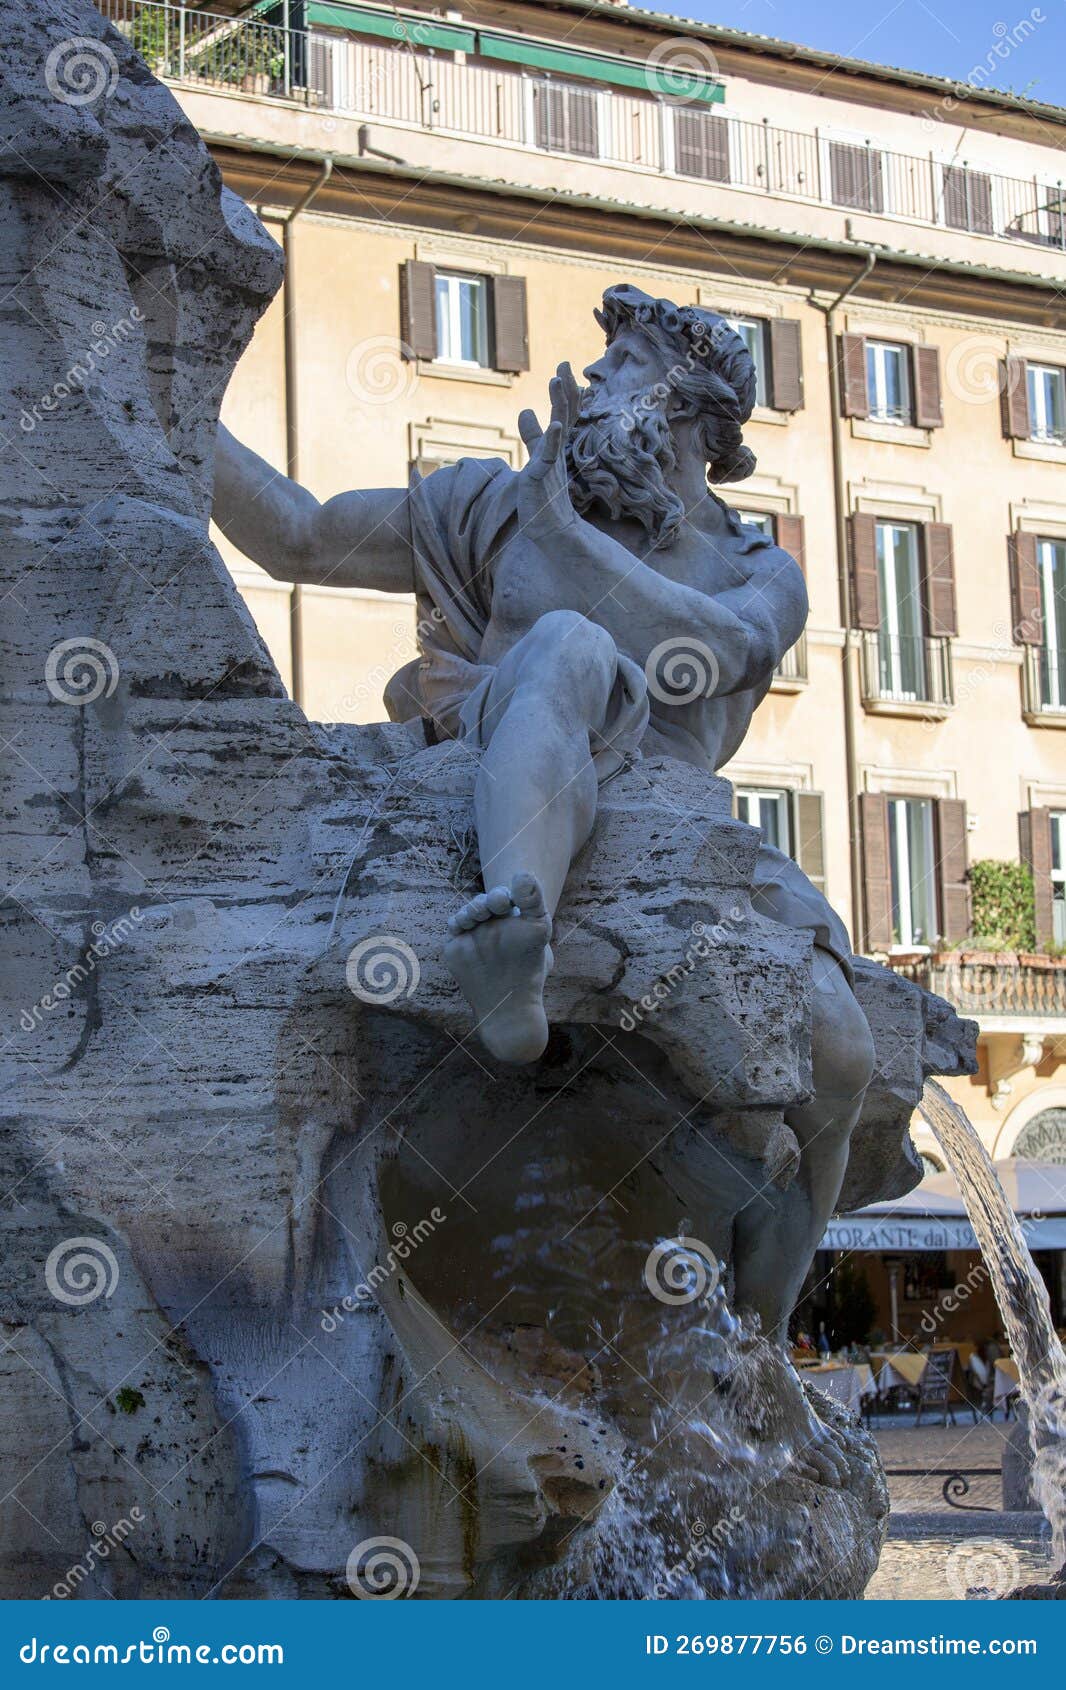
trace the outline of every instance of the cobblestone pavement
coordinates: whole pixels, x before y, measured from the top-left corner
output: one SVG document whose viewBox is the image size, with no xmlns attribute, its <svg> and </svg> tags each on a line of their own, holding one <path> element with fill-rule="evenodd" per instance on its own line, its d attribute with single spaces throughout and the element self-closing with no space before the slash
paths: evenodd
<svg viewBox="0 0 1066 1690">
<path fill-rule="evenodd" d="M 923 1469 L 922 1477 L 889 1477 L 892 1512 L 942 1511 L 947 1507 L 942 1492 L 945 1474 L 954 1468 L 996 1468 L 995 1477 L 971 1477 L 965 1502 L 999 1510 L 1001 1506 L 1001 1484 L 999 1475 L 1003 1446 L 1014 1423 L 998 1417 L 994 1422 L 983 1420 L 974 1425 L 969 1414 L 959 1413 L 956 1426 L 925 1424 L 916 1428 L 912 1417 L 893 1419 L 875 1417 L 873 1430 L 885 1468 Z M 930 1470 L 940 1470 L 939 1478 Z"/>
</svg>

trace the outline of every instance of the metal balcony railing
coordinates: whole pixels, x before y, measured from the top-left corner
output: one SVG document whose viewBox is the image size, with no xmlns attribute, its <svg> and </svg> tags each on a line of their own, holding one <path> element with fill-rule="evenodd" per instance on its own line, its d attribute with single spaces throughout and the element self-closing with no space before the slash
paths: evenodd
<svg viewBox="0 0 1066 1690">
<path fill-rule="evenodd" d="M 774 671 L 774 679 L 782 682 L 802 683 L 808 681 L 807 643 L 805 634 L 801 634 L 800 638 L 784 655 Z"/>
<path fill-rule="evenodd" d="M 964 952 L 958 957 L 927 956 L 918 958 L 888 958 L 889 967 L 949 1002 L 959 1012 L 975 1016 L 1008 1015 L 1053 1018 L 1066 1018 L 1066 966 L 1052 958 L 1019 957 L 1011 953 L 988 953 L 988 960 L 970 960 Z"/>
<path fill-rule="evenodd" d="M 953 672 L 950 640 L 943 638 L 893 636 L 882 629 L 863 633 L 862 658 L 863 700 L 868 703 L 882 703 L 950 706 L 954 701 Z"/>
<path fill-rule="evenodd" d="M 1025 647 L 1024 689 L 1024 707 L 1027 715 L 1055 717 L 1066 717 L 1066 650 L 1032 645 Z"/>
<path fill-rule="evenodd" d="M 693 145 L 693 109 L 654 97 L 654 73 L 649 71 L 649 93 L 551 80 L 551 87 L 582 89 L 583 121 L 564 127 L 563 139 L 574 128 L 574 155 L 686 180 L 701 178 L 723 189 L 731 187 L 1066 250 L 1066 189 L 1050 147 L 1047 179 L 1010 177 L 929 156 L 901 154 L 876 145 L 846 146 L 816 132 L 806 133 L 698 108 L 695 120 L 705 128 L 703 143 Z M 271 96 L 388 124 L 396 123 L 528 150 L 566 151 L 556 127 L 537 119 L 549 82 L 543 75 L 418 46 L 418 29 L 397 15 L 395 40 L 283 28 L 252 15 L 222 16 L 162 0 L 99 0 L 100 10 L 130 39 L 157 75 L 186 84 Z M 277 19 L 280 6 L 262 14 Z"/>
</svg>

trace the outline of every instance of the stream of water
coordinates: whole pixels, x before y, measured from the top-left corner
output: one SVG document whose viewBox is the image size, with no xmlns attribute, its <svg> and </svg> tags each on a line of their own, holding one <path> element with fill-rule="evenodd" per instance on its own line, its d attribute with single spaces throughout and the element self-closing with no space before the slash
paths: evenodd
<svg viewBox="0 0 1066 1690">
<path fill-rule="evenodd" d="M 999 1182 L 990 1157 L 968 1117 L 935 1080 L 927 1083 L 920 1110 L 941 1145 L 961 1192 L 990 1276 L 1009 1345 L 1019 1367 L 1020 1388 L 1029 1412 L 1029 1430 L 1034 1459 L 1033 1491 L 1052 1529 L 1056 1565 L 1066 1564 L 1066 1354 L 1053 1324 L 1048 1294 L 1025 1240 L 1024 1233 Z"/>
</svg>

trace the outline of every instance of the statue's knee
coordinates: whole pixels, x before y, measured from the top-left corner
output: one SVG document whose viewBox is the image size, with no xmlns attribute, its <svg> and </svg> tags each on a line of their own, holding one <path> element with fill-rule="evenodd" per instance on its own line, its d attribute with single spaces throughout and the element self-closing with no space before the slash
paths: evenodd
<svg viewBox="0 0 1066 1690">
<path fill-rule="evenodd" d="M 566 686 L 571 680 L 584 691 L 589 688 L 602 690 L 612 684 L 617 663 L 617 651 L 612 636 L 604 629 L 577 612 L 560 610 L 546 613 L 538 619 L 528 639 L 535 648 L 537 665 L 541 673 L 551 676 L 554 684 Z"/>
<path fill-rule="evenodd" d="M 837 963 L 829 963 L 835 974 L 828 990 L 826 976 L 816 983 L 813 1004 L 812 1029 L 812 1052 L 816 1091 L 840 1098 L 860 1099 L 875 1073 L 876 1051 L 868 1022 Z"/>
</svg>

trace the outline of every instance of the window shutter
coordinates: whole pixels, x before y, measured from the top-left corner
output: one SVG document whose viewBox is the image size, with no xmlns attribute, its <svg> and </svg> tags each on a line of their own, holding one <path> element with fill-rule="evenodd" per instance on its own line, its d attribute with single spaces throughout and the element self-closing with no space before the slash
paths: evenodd
<svg viewBox="0 0 1066 1690">
<path fill-rule="evenodd" d="M 953 554 L 953 531 L 949 524 L 930 522 L 922 525 L 922 579 L 925 632 L 932 637 L 952 637 L 958 634 L 956 596 Z"/>
<path fill-rule="evenodd" d="M 545 82 L 534 85 L 535 140 L 537 147 L 547 150 L 562 149 L 566 144 L 566 114 L 565 91 L 553 83 Z"/>
<path fill-rule="evenodd" d="M 803 408 L 804 399 L 801 331 L 799 322 L 791 319 L 773 318 L 769 325 L 770 361 L 770 380 L 772 407 L 778 411 L 793 412 Z"/>
<path fill-rule="evenodd" d="M 862 793 L 858 799 L 862 843 L 864 878 L 863 896 L 866 925 L 866 947 L 871 950 L 886 950 L 894 943 L 893 906 L 888 831 L 887 800 L 883 794 Z"/>
<path fill-rule="evenodd" d="M 1037 536 L 1018 529 L 1008 540 L 1010 567 L 1011 606 L 1013 639 L 1015 644 L 1042 646 L 1044 638 L 1042 601 L 1037 551 Z"/>
<path fill-rule="evenodd" d="M 1001 412 L 1003 431 L 1005 438 L 1029 439 L 1031 431 L 1026 360 L 1008 356 L 1001 365 Z"/>
<path fill-rule="evenodd" d="M 805 528 L 803 516 L 784 513 L 780 513 L 774 516 L 774 537 L 777 545 L 793 557 L 805 574 Z"/>
<path fill-rule="evenodd" d="M 824 839 L 824 801 L 821 793 L 808 791 L 793 792 L 793 854 L 798 865 L 816 889 L 824 895 L 826 890 Z"/>
<path fill-rule="evenodd" d="M 851 334 L 842 334 L 839 339 L 842 415 L 849 417 L 866 418 L 869 412 L 866 366 L 866 349 L 864 337 Z"/>
<path fill-rule="evenodd" d="M 437 354 L 435 280 L 434 266 L 425 262 L 407 261 L 401 267 L 400 288 L 402 356 L 407 359 L 434 359 Z"/>
<path fill-rule="evenodd" d="M 877 630 L 881 623 L 881 610 L 877 555 L 876 518 L 868 513 L 853 513 L 849 519 L 852 616 L 853 627 L 864 630 Z"/>
<path fill-rule="evenodd" d="M 1034 886 L 1035 939 L 1037 947 L 1047 946 L 1054 937 L 1051 833 L 1050 812 L 1047 808 L 1037 807 L 1021 813 L 1019 820 L 1021 857 L 1032 873 Z"/>
<path fill-rule="evenodd" d="M 568 123 L 567 147 L 569 151 L 591 157 L 597 157 L 599 153 L 598 130 L 598 97 L 594 90 L 579 88 L 570 88 L 565 91 Z"/>
<path fill-rule="evenodd" d="M 716 114 L 705 112 L 697 108 L 680 106 L 674 109 L 675 164 L 679 174 L 727 183 L 730 179 L 728 136 L 728 120 Z"/>
<path fill-rule="evenodd" d="M 984 233 L 993 233 L 991 179 L 987 174 L 959 166 L 944 166 L 944 220 L 950 227 Z"/>
<path fill-rule="evenodd" d="M 308 87 L 317 97 L 317 103 L 328 108 L 334 105 L 333 74 L 333 37 L 320 37 L 311 32 L 308 37 Z"/>
<path fill-rule="evenodd" d="M 921 428 L 929 429 L 943 427 L 943 417 L 938 349 L 931 346 L 916 346 L 913 350 L 915 401 L 915 425 Z"/>
<path fill-rule="evenodd" d="M 516 373 L 529 370 L 528 318 L 527 307 L 526 282 L 523 277 L 496 275 L 492 279 L 494 334 L 494 365 L 497 370 Z"/>
<path fill-rule="evenodd" d="M 966 808 L 964 800 L 940 799 L 936 803 L 937 872 L 941 937 L 950 944 L 968 937 L 970 929 L 970 893 L 967 878 Z"/>
<path fill-rule="evenodd" d="M 832 200 L 838 205 L 877 212 L 883 210 L 883 167 L 881 153 L 870 147 L 831 142 L 829 149 Z"/>
</svg>

